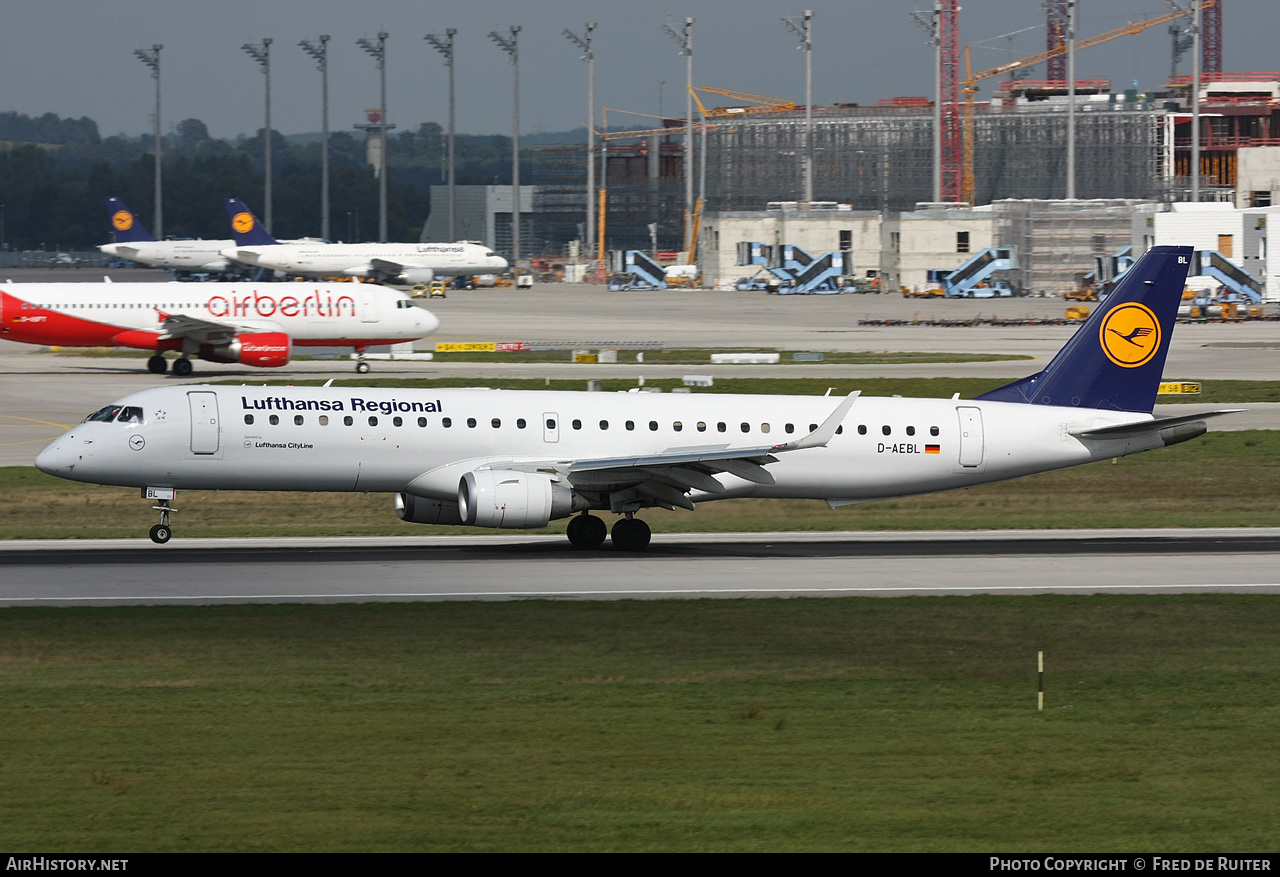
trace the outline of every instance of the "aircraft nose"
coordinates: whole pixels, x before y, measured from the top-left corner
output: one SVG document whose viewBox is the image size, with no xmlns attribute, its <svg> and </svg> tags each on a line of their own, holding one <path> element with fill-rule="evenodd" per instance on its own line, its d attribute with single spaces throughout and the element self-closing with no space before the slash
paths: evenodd
<svg viewBox="0 0 1280 877">
<path fill-rule="evenodd" d="M 424 309 L 418 308 L 419 312 L 417 318 L 418 330 L 425 335 L 434 332 L 440 325 L 440 319 L 433 313 Z"/>
<path fill-rule="evenodd" d="M 40 471 L 50 475 L 64 477 L 71 472 L 78 460 L 78 456 L 70 450 L 70 444 L 66 435 L 49 444 L 37 457 L 35 464 Z"/>
</svg>

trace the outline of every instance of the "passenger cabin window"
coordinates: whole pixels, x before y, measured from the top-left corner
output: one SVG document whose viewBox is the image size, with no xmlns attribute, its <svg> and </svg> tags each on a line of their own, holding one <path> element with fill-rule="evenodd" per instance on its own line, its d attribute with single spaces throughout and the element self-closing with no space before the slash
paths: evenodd
<svg viewBox="0 0 1280 877">
<path fill-rule="evenodd" d="M 343 417 L 343 421 L 345 426 L 352 426 L 354 421 L 352 416 L 348 415 Z"/>
<path fill-rule="evenodd" d="M 649 429 L 652 431 L 657 431 L 658 427 L 657 421 L 649 421 Z"/>
<path fill-rule="evenodd" d="M 518 429 L 525 429 L 527 424 L 525 418 L 520 418 L 516 420 L 516 425 Z"/>
<path fill-rule="evenodd" d="M 625 429 L 629 431 L 634 430 L 635 426 L 634 421 L 629 420 L 625 422 Z"/>
<path fill-rule="evenodd" d="M 501 420 L 498 418 L 493 418 L 491 421 L 491 427 L 498 430 L 501 426 Z"/>
<path fill-rule="evenodd" d="M 378 424 L 378 418 L 375 416 L 370 416 L 368 419 L 368 424 L 372 427 L 376 427 Z"/>
<path fill-rule="evenodd" d="M 444 417 L 441 422 L 444 428 L 451 428 L 452 424 L 452 419 L 448 417 Z"/>
<path fill-rule="evenodd" d="M 417 425 L 421 428 L 425 428 L 427 425 L 427 418 L 423 417 L 417 417 Z"/>
<path fill-rule="evenodd" d="M 858 425 L 857 431 L 859 435 L 867 435 L 867 428 L 865 424 Z"/>
<path fill-rule="evenodd" d="M 882 428 L 882 433 L 886 436 L 891 435 L 891 427 L 888 425 L 884 425 Z"/>
<path fill-rule="evenodd" d="M 477 424 L 476 418 L 467 418 L 467 421 L 466 421 L 468 428 L 475 428 Z"/>
<path fill-rule="evenodd" d="M 935 426 L 930 426 L 930 436 L 938 436 L 940 432 L 939 427 Z"/>
<path fill-rule="evenodd" d="M 247 425 L 252 425 L 254 422 L 254 416 L 251 414 L 245 414 L 244 417 L 244 423 Z"/>
<path fill-rule="evenodd" d="M 319 425 L 323 426 L 327 426 L 329 422 L 329 419 L 327 415 L 318 415 L 318 421 Z"/>
<path fill-rule="evenodd" d="M 279 421 L 278 415 L 273 414 L 269 416 L 269 421 L 270 425 L 278 425 Z"/>
<path fill-rule="evenodd" d="M 599 423 L 599 427 L 601 431 L 608 430 L 609 424 L 607 420 L 601 420 Z"/>
<path fill-rule="evenodd" d="M 574 430 L 580 430 L 582 427 L 582 423 L 580 419 L 574 419 L 571 425 Z"/>
<path fill-rule="evenodd" d="M 698 432 L 706 432 L 707 427 L 705 422 L 699 421 L 696 427 Z"/>
<path fill-rule="evenodd" d="M 914 436 L 916 431 L 914 426 L 906 426 L 906 434 L 909 436 Z"/>
<path fill-rule="evenodd" d="M 726 423 L 722 422 L 717 422 L 717 431 L 722 433 L 727 431 L 727 427 Z"/>
<path fill-rule="evenodd" d="M 403 424 L 403 419 L 399 416 L 394 416 L 393 419 L 393 425 L 400 428 Z"/>
<path fill-rule="evenodd" d="M 304 422 L 304 416 L 299 414 L 294 416 L 294 424 L 298 426 L 302 426 Z"/>
<path fill-rule="evenodd" d="M 682 422 L 677 421 L 673 423 L 673 429 L 676 433 L 682 431 Z"/>
</svg>

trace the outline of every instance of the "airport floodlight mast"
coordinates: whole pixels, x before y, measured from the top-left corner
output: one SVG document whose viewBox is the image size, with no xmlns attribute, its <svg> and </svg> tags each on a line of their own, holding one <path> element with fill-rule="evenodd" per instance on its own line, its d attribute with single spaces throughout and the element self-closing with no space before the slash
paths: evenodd
<svg viewBox="0 0 1280 877">
<path fill-rule="evenodd" d="M 514 73 L 513 86 L 513 163 L 512 186 L 512 266 L 515 274 L 519 274 L 521 209 L 520 200 L 519 154 L 519 51 L 518 40 L 521 26 L 511 26 L 508 37 L 493 31 L 488 36 L 511 57 Z"/>
<path fill-rule="evenodd" d="M 322 73 L 322 144 L 321 148 L 322 168 L 321 197 L 321 237 L 326 241 L 330 240 L 330 188 L 329 143 L 328 95 L 327 78 L 327 43 L 331 37 L 327 35 L 321 35 L 316 43 L 304 39 L 298 43 L 317 63 L 317 69 Z"/>
<path fill-rule="evenodd" d="M 686 57 L 686 129 L 683 162 L 683 168 L 685 179 L 685 212 L 686 222 L 685 235 L 686 251 L 692 248 L 692 241 L 688 239 L 692 226 L 691 220 L 694 210 L 692 153 L 694 148 L 693 125 L 693 101 L 692 68 L 693 55 L 692 42 L 692 29 L 695 19 L 688 16 L 684 21 L 683 30 L 678 33 L 670 25 L 664 24 L 661 29 L 680 46 L 680 53 Z"/>
<path fill-rule="evenodd" d="M 154 233 L 158 239 L 163 240 L 162 177 L 161 101 L 160 55 L 163 45 L 154 43 L 150 50 L 140 49 L 133 51 L 136 57 L 152 70 L 151 75 L 155 82 L 154 147 L 154 212 L 153 223 Z"/>
<path fill-rule="evenodd" d="M 272 174 L 272 153 L 270 67 L 270 46 L 273 41 L 271 37 L 265 37 L 261 44 L 243 44 L 241 48 L 258 63 L 265 77 L 266 87 L 265 96 L 264 161 L 264 225 L 268 233 L 272 231 L 273 223 Z"/>
<path fill-rule="evenodd" d="M 802 173 L 803 201 L 812 202 L 813 198 L 812 93 L 812 48 L 811 27 L 814 14 L 812 10 L 805 10 L 803 17 L 785 17 L 781 19 L 785 27 L 794 33 L 799 39 L 799 49 L 805 52 L 806 67 L 805 130 L 805 141 L 802 160 Z"/>
<path fill-rule="evenodd" d="M 587 253 L 593 253 L 595 249 L 595 200 L 594 161 L 594 31 L 598 25 L 594 22 L 586 23 L 585 37 L 566 28 L 563 34 L 583 51 L 583 58 L 588 63 L 588 105 L 587 128 L 588 137 L 587 154 L 586 211 L 585 241 Z"/>
<path fill-rule="evenodd" d="M 916 23 L 924 29 L 929 36 L 928 44 L 935 49 L 935 92 L 933 120 L 933 185 L 932 200 L 937 203 L 942 201 L 942 106 L 943 100 L 941 18 L 941 4 L 936 2 L 930 15 L 917 11 L 912 11 L 910 15 Z"/>
<path fill-rule="evenodd" d="M 448 175 L 447 179 L 448 191 L 448 233 L 450 241 L 457 241 L 456 226 L 456 154 L 455 101 L 454 37 L 458 31 L 453 28 L 448 28 L 443 38 L 433 34 L 428 34 L 423 38 L 443 55 L 449 72 L 449 110 L 447 154 Z"/>
<path fill-rule="evenodd" d="M 1067 47 L 1067 79 L 1068 93 L 1067 116 L 1068 122 L 1067 139 L 1066 200 L 1071 201 L 1076 199 L 1076 99 L 1075 49 L 1076 29 L 1076 0 L 1067 0 L 1067 14 L 1065 40 Z"/>
<path fill-rule="evenodd" d="M 387 172 L 388 132 L 387 113 L 385 59 L 385 44 L 389 33 L 379 32 L 376 44 L 367 38 L 359 38 L 356 43 L 373 57 L 380 75 L 380 101 L 379 108 L 380 118 L 374 131 L 380 145 L 378 174 L 379 178 L 379 242 L 385 243 L 388 239 L 387 194 Z"/>
</svg>

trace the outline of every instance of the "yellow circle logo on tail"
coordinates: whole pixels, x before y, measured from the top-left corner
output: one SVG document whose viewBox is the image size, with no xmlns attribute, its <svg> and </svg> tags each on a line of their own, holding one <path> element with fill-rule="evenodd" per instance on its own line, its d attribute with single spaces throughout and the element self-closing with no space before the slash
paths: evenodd
<svg viewBox="0 0 1280 877">
<path fill-rule="evenodd" d="M 133 214 L 126 210 L 119 210 L 112 215 L 112 226 L 118 231 L 127 231 L 132 227 L 134 220 Z"/>
<path fill-rule="evenodd" d="M 1103 351 L 1111 362 L 1124 368 L 1134 368 L 1142 366 L 1149 362 L 1160 348 L 1162 334 L 1159 322 L 1153 311 L 1144 305 L 1134 302 L 1128 302 L 1116 306 L 1106 314 L 1101 324 L 1099 338 Z"/>
<path fill-rule="evenodd" d="M 255 224 L 253 215 L 247 211 L 236 214 L 233 218 L 232 223 L 234 230 L 238 233 L 243 234 L 247 233 L 253 229 Z"/>
</svg>

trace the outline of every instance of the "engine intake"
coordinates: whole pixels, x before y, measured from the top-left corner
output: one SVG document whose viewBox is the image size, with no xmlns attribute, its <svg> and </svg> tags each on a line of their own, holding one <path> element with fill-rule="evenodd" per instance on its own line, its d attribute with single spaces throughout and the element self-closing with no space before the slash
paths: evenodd
<svg viewBox="0 0 1280 877">
<path fill-rule="evenodd" d="M 202 360 L 224 363 L 236 363 L 260 367 L 280 367 L 288 364 L 290 356 L 290 336 L 282 332 L 266 332 L 264 333 L 251 333 L 234 336 L 224 344 L 200 344 L 198 354 Z"/>
<path fill-rule="evenodd" d="M 510 529 L 535 529 L 545 527 L 550 520 L 565 517 L 588 507 L 587 501 L 569 488 L 554 482 L 551 477 L 543 474 L 495 470 L 477 470 L 465 474 L 459 482 L 457 507 L 464 523 L 476 526 Z"/>
</svg>

